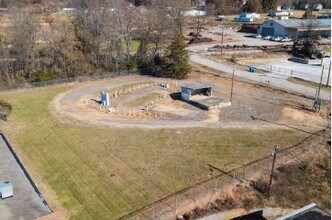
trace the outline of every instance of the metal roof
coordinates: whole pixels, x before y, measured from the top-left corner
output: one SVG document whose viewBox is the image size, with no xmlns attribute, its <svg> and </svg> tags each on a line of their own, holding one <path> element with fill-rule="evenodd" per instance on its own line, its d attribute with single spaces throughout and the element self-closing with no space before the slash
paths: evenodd
<svg viewBox="0 0 332 220">
<path fill-rule="evenodd" d="M 186 88 L 194 90 L 201 89 L 210 88 L 214 87 L 213 85 L 204 83 L 194 82 L 193 83 L 189 83 L 182 86 L 180 87 L 185 88 Z"/>
<path fill-rule="evenodd" d="M 285 20 L 273 20 L 273 21 L 286 28 L 290 28 L 295 29 L 302 28 L 306 27 L 310 25 L 313 25 L 314 28 L 331 28 L 331 19 L 287 19 Z"/>
</svg>

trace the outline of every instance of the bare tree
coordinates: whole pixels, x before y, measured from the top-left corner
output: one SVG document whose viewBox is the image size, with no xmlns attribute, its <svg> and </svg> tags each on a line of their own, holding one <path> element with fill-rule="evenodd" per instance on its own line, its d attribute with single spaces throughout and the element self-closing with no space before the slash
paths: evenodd
<svg viewBox="0 0 332 220">
<path fill-rule="evenodd" d="M 15 60 L 10 58 L 10 51 L 8 47 L 6 46 L 4 34 L 0 34 L 0 82 L 3 82 L 4 84 L 11 85 L 15 83 L 15 76 L 13 73 L 13 63 Z"/>
<path fill-rule="evenodd" d="M 37 38 L 37 34 L 39 30 L 39 24 L 37 16 L 28 9 L 24 10 L 17 11 L 14 15 L 13 30 L 13 43 L 12 41 L 13 47 L 13 51 L 14 55 L 17 60 L 16 65 L 16 69 L 20 69 L 26 73 L 28 78 L 32 78 L 33 71 L 36 69 L 38 63 L 36 62 L 37 50 L 37 43 L 36 45 Z"/>
<path fill-rule="evenodd" d="M 139 14 L 137 8 L 134 7 L 127 2 L 126 1 L 118 0 L 114 0 L 113 5 L 114 10 L 113 14 L 113 18 L 116 26 L 115 25 L 116 31 L 117 31 L 122 35 L 125 45 L 125 50 L 126 60 L 128 64 L 130 62 L 131 44 L 132 37 L 134 33 L 134 29 L 136 24 L 139 19 Z"/>
<path fill-rule="evenodd" d="M 149 39 L 149 43 L 151 44 L 151 56 L 154 57 L 159 54 L 159 53 L 163 48 L 164 45 L 172 39 L 173 27 L 173 25 L 172 18 L 169 17 L 167 11 L 162 8 L 158 5 L 158 2 L 153 2 L 153 4 L 148 8 L 148 12 L 144 15 L 146 22 L 141 24 L 142 27 L 146 27 Z"/>
<path fill-rule="evenodd" d="M 190 1 L 184 0 L 170 0 L 166 1 L 162 0 L 153 0 L 153 4 L 157 5 L 166 12 L 169 17 L 172 18 L 173 26 L 173 32 L 174 36 L 179 33 L 183 34 L 183 31 L 185 23 L 185 17 L 184 12 L 190 8 Z"/>
<path fill-rule="evenodd" d="M 110 29 L 111 18 L 108 11 L 105 9 L 100 9 L 96 10 L 83 10 L 79 11 L 75 14 L 74 21 L 77 36 L 82 43 L 83 49 L 84 54 L 86 55 L 89 62 L 93 63 L 97 68 L 101 67 L 100 55 L 102 51 L 102 48 L 104 45 Z"/>
<path fill-rule="evenodd" d="M 194 21 L 195 35 L 195 37 L 199 37 L 201 34 L 203 28 L 206 22 L 206 17 L 205 15 L 201 15 L 197 14 L 197 15 L 193 17 Z"/>
<path fill-rule="evenodd" d="M 66 78 L 71 77 L 76 77 L 80 68 L 80 72 L 84 71 L 83 65 L 84 59 L 80 44 L 75 38 L 74 31 L 71 25 L 67 22 L 63 20 L 59 17 L 57 17 L 54 22 L 50 24 L 50 29 L 43 32 L 44 39 L 46 43 L 46 47 L 44 47 L 43 54 L 43 63 L 47 68 L 51 68 L 55 70 L 59 69 L 64 74 Z"/>
<path fill-rule="evenodd" d="M 313 18 L 312 20 L 303 21 L 301 30 L 298 33 L 295 40 L 293 45 L 293 49 L 294 51 L 298 51 L 304 55 L 305 56 L 311 57 L 313 54 L 317 54 L 318 43 L 319 35 L 319 30 L 317 20 L 316 22 Z"/>
</svg>

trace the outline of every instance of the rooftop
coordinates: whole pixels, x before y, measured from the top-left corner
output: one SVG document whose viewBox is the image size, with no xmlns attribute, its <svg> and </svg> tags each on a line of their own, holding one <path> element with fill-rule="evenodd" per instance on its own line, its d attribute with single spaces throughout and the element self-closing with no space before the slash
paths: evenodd
<svg viewBox="0 0 332 220">
<path fill-rule="evenodd" d="M 189 84 L 189 83 L 182 86 L 180 87 L 184 88 L 188 88 L 193 90 L 202 89 L 215 87 L 213 85 L 204 83 L 194 82 L 192 83 Z"/>
<path fill-rule="evenodd" d="M 313 27 L 322 28 L 331 28 L 331 20 L 329 19 L 288 19 L 286 20 L 273 20 L 278 24 L 287 28 L 295 28 L 306 27 L 310 25 L 313 25 Z"/>
</svg>

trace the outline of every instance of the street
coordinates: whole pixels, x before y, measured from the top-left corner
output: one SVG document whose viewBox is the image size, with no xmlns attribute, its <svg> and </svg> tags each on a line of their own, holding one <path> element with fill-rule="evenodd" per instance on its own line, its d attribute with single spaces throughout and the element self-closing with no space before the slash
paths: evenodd
<svg viewBox="0 0 332 220">
<path fill-rule="evenodd" d="M 241 77 L 252 80 L 259 83 L 269 84 L 278 88 L 284 89 L 299 93 L 314 98 L 316 93 L 316 89 L 301 85 L 289 82 L 285 77 L 280 77 L 270 74 L 262 74 L 252 73 L 238 69 L 234 69 L 236 76 Z M 197 53 L 193 53 L 189 56 L 191 61 L 211 68 L 216 70 L 231 74 L 233 73 L 233 68 L 221 63 L 216 62 L 209 59 Z M 324 91 L 320 91 L 320 97 L 324 100 L 331 100 L 331 93 Z"/>
</svg>

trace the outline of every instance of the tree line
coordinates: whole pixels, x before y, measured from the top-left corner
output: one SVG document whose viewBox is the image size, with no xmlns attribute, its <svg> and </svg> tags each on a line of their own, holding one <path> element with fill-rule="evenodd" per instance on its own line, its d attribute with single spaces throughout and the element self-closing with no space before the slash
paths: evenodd
<svg viewBox="0 0 332 220">
<path fill-rule="evenodd" d="M 91 7 L 83 0 L 71 0 L 76 7 L 76 11 L 69 13 L 39 13 L 29 7 L 11 9 L 6 15 L 11 21 L 0 36 L 0 82 L 7 85 L 32 81 L 41 81 L 99 74 L 105 72 L 110 72 L 137 69 L 146 69 L 152 74 L 159 76 L 171 76 L 177 78 L 184 77 L 183 72 L 189 72 L 188 55 L 182 35 L 185 23 L 185 18 L 182 12 L 190 6 L 188 0 L 151 0 L 147 6 L 143 8 L 134 7 L 128 2 L 120 0 L 108 0 L 100 1 L 98 6 Z M 176 70 L 181 72 L 177 76 L 169 71 Z M 177 66 L 175 61 L 181 60 L 182 67 Z M 132 49 L 133 43 L 137 43 L 137 48 Z M 178 57 L 171 56 L 181 56 L 185 59 Z"/>
</svg>

